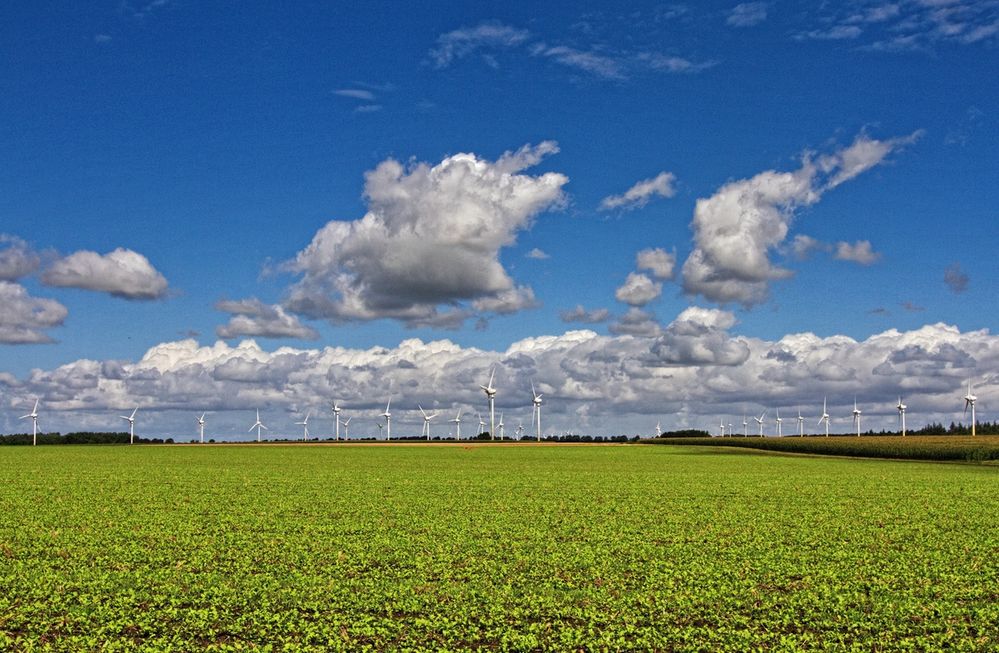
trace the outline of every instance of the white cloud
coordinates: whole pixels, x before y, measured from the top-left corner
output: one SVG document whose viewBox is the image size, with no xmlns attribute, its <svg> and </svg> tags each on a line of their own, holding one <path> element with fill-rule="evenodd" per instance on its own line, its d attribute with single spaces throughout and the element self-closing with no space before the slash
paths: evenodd
<svg viewBox="0 0 999 653">
<path fill-rule="evenodd" d="M 874 252 L 870 242 L 866 240 L 862 240 L 852 244 L 843 241 L 837 242 L 834 256 L 835 259 L 840 260 L 854 262 L 864 266 L 869 266 L 880 260 L 882 255 L 878 252 Z"/>
<path fill-rule="evenodd" d="M 67 309 L 56 300 L 31 297 L 22 285 L 0 280 L 0 344 L 29 344 L 50 343 L 54 340 L 43 331 L 61 325 L 67 316 Z"/>
<path fill-rule="evenodd" d="M 626 75 L 621 64 L 616 58 L 591 51 L 583 51 L 565 46 L 555 46 L 536 49 L 534 54 L 539 54 L 551 59 L 563 65 L 575 68 L 602 78 L 611 80 L 624 79 Z"/>
<path fill-rule="evenodd" d="M 675 253 L 670 253 L 661 248 L 648 248 L 638 252 L 636 256 L 636 266 L 639 271 L 647 271 L 651 273 L 652 277 L 659 280 L 669 280 L 673 278 L 676 261 L 676 257 Z"/>
<path fill-rule="evenodd" d="M 507 153 L 492 163 L 473 154 L 455 154 L 432 166 L 423 162 L 405 166 L 394 160 L 386 160 L 365 175 L 365 194 L 369 210 L 363 218 L 351 222 L 332 221 L 318 231 L 311 244 L 286 266 L 304 276 L 291 287 L 284 308 L 309 317 L 329 319 L 334 322 L 395 318 L 414 326 L 432 324 L 441 318 L 462 318 L 468 315 L 462 310 L 439 313 L 440 304 L 454 308 L 464 302 L 477 303 L 477 311 L 506 312 L 535 304 L 530 288 L 516 286 L 498 258 L 501 249 L 515 244 L 518 232 L 528 228 L 539 213 L 562 206 L 566 176 L 551 172 L 532 177 L 521 172 L 559 150 L 555 143 L 548 141 Z"/>
<path fill-rule="evenodd" d="M 605 308 L 590 310 L 585 309 L 582 304 L 578 304 L 572 309 L 560 311 L 560 317 L 563 322 L 570 323 L 579 323 L 592 324 L 604 322 L 611 318 L 611 312 Z"/>
<path fill-rule="evenodd" d="M 749 27 L 754 26 L 766 20 L 768 13 L 769 3 L 765 2 L 748 2 L 736 5 L 730 12 L 726 20 L 727 24 L 734 27 Z"/>
<path fill-rule="evenodd" d="M 255 298 L 236 301 L 223 300 L 216 303 L 215 308 L 223 312 L 229 313 L 233 316 L 227 324 L 216 328 L 217 336 L 224 339 L 251 336 L 275 338 L 293 338 L 309 340 L 319 339 L 318 331 L 302 324 L 297 317 L 286 313 L 280 306 L 267 305 Z"/>
<path fill-rule="evenodd" d="M 792 242 L 791 249 L 793 256 L 798 260 L 805 260 L 810 257 L 812 252 L 820 250 L 828 250 L 828 245 L 810 236 L 800 234 L 795 236 Z"/>
<path fill-rule="evenodd" d="M 727 332 L 736 322 L 733 314 L 728 311 L 691 307 L 685 310 L 670 324 L 666 328 L 651 349 L 652 354 L 659 363 L 670 365 L 716 365 L 735 366 L 744 363 L 750 355 L 750 347 L 744 339 L 732 338 Z"/>
<path fill-rule="evenodd" d="M 796 38 L 803 39 L 805 38 L 817 40 L 843 40 L 856 39 L 861 35 L 863 30 L 858 25 L 837 25 L 826 29 L 809 31 L 798 34 Z"/>
<path fill-rule="evenodd" d="M 605 197 L 600 203 L 599 210 L 626 209 L 632 209 L 644 207 L 654 197 L 673 197 L 676 191 L 673 186 L 675 175 L 665 171 L 652 178 L 643 180 L 636 183 L 623 194 Z"/>
<path fill-rule="evenodd" d="M 654 52 L 644 52 L 637 55 L 638 60 L 653 70 L 679 74 L 690 73 L 697 73 L 715 66 L 719 63 L 714 60 L 710 60 L 695 62 L 682 57 L 665 55 Z"/>
<path fill-rule="evenodd" d="M 697 200 L 692 225 L 695 247 L 682 267 L 685 292 L 721 303 L 737 302 L 749 307 L 767 300 L 770 281 L 789 277 L 793 273 L 771 262 L 770 253 L 784 242 L 797 209 L 817 202 L 824 193 L 880 163 L 892 152 L 918 138 L 920 131 L 910 136 L 880 141 L 860 133 L 849 147 L 816 158 L 806 152 L 801 167 L 792 172 L 765 171 L 751 178 L 727 183 L 711 197 Z"/>
<path fill-rule="evenodd" d="M 644 338 L 651 338 L 659 336 L 662 332 L 662 327 L 651 312 L 634 306 L 608 326 L 610 333 L 621 336 L 625 335 Z"/>
<path fill-rule="evenodd" d="M 0 281 L 13 281 L 32 273 L 39 267 L 40 261 L 39 255 L 31 249 L 27 243 L 18 237 L 4 234 L 0 234 L 0 246 L 7 246 L 0 250 Z"/>
<path fill-rule="evenodd" d="M 528 258 L 538 260 L 545 260 L 550 258 L 550 255 L 545 252 L 539 248 L 535 247 L 528 252 L 525 256 Z"/>
<path fill-rule="evenodd" d="M 647 274 L 631 272 L 628 276 L 623 285 L 616 290 L 615 296 L 617 300 L 632 306 L 644 306 L 661 295 L 662 289 L 662 283 L 652 280 Z"/>
<path fill-rule="evenodd" d="M 42 275 L 43 283 L 52 286 L 77 288 L 105 292 L 117 297 L 133 300 L 159 299 L 167 295 L 168 282 L 150 263 L 146 257 L 129 249 L 119 248 L 105 255 L 83 249 L 53 263 Z"/>
<path fill-rule="evenodd" d="M 345 97 L 362 100 L 370 102 L 374 101 L 376 98 L 375 94 L 370 90 L 366 89 L 354 89 L 348 88 L 346 89 L 339 89 L 334 91 L 334 94 Z"/>
<path fill-rule="evenodd" d="M 437 40 L 437 45 L 429 54 L 438 68 L 446 67 L 456 60 L 465 57 L 482 48 L 510 48 L 523 44 L 529 37 L 529 31 L 505 25 L 497 21 L 485 21 L 476 26 L 457 29 L 442 35 Z"/>
</svg>

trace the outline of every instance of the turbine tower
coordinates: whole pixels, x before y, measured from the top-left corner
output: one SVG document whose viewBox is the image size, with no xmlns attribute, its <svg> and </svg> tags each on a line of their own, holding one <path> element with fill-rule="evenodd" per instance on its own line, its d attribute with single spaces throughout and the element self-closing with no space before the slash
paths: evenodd
<svg viewBox="0 0 999 653">
<path fill-rule="evenodd" d="M 782 437 L 782 419 L 779 413 L 779 407 L 776 410 L 776 423 L 777 437 Z"/>
<path fill-rule="evenodd" d="M 418 404 L 419 409 L 422 414 L 424 421 L 423 429 L 421 435 L 425 434 L 428 441 L 431 439 L 430 432 L 430 421 L 437 416 L 437 412 L 429 416 Z"/>
<path fill-rule="evenodd" d="M 386 429 L 387 441 L 391 441 L 391 415 L 390 410 L 391 396 L 390 396 L 387 403 L 385 412 L 380 415 L 386 418 Z"/>
<path fill-rule="evenodd" d="M 294 423 L 297 425 L 303 425 L 303 441 L 307 441 L 309 433 L 308 428 L 308 420 L 311 415 L 311 411 L 309 411 L 303 421 Z"/>
<path fill-rule="evenodd" d="M 744 419 L 742 424 L 744 427 L 744 437 L 748 437 L 748 422 L 747 417 L 744 413 Z"/>
<path fill-rule="evenodd" d="M 130 444 L 134 444 L 134 429 L 135 415 L 137 411 L 137 406 L 130 416 L 119 416 L 123 419 L 128 420 L 130 427 Z"/>
<path fill-rule="evenodd" d="M 20 417 L 19 419 L 31 418 L 33 426 L 33 438 L 32 445 L 35 446 L 37 445 L 37 427 L 38 411 L 39 399 L 36 398 L 36 401 L 33 408 L 32 412 L 26 415 Z"/>
<path fill-rule="evenodd" d="M 484 432 L 486 424 L 486 422 L 482 420 L 481 414 L 478 414 L 479 420 L 479 435 L 481 435 L 483 431 Z"/>
<path fill-rule="evenodd" d="M 765 409 L 758 418 L 754 416 L 754 420 L 758 423 L 759 427 L 759 436 L 764 438 L 763 428 L 764 422 L 764 418 L 766 413 Z"/>
<path fill-rule="evenodd" d="M 858 408 L 857 404 L 856 397 L 855 398 L 854 408 L 852 412 L 854 424 L 856 428 L 857 433 L 857 437 L 861 437 L 861 415 L 862 411 Z"/>
<path fill-rule="evenodd" d="M 200 443 L 204 445 L 204 434 L 205 416 L 204 412 L 200 417 L 196 418 L 197 423 L 198 423 L 200 431 Z"/>
<path fill-rule="evenodd" d="M 490 439 L 494 439 L 495 431 L 495 420 L 494 403 L 497 390 L 493 385 L 495 371 L 495 367 L 492 367 L 488 383 L 486 386 L 480 385 L 488 400 L 490 412 Z"/>
<path fill-rule="evenodd" d="M 334 415 L 335 419 L 335 439 L 337 442 L 340 438 L 340 418 L 341 408 L 335 399 L 332 403 L 332 411 Z"/>
<path fill-rule="evenodd" d="M 825 424 L 825 436 L 828 437 L 829 435 L 829 427 L 830 417 L 827 412 L 826 403 L 826 398 L 824 398 L 822 415 L 819 420 L 817 424 L 821 424 L 824 420 Z"/>
<path fill-rule="evenodd" d="M 901 436 L 905 438 L 906 432 L 905 412 L 908 406 L 902 403 L 901 397 L 899 396 L 897 405 L 896 407 L 899 413 L 899 417 L 901 428 Z"/>
<path fill-rule="evenodd" d="M 540 442 L 542 433 L 541 422 L 541 418 L 542 394 L 537 393 L 534 386 L 533 381 L 531 383 L 533 398 L 533 410 L 532 421 L 534 421 L 536 425 L 537 441 Z"/>
<path fill-rule="evenodd" d="M 255 427 L 257 431 L 257 443 L 261 442 L 261 429 L 268 430 L 268 428 L 261 421 L 259 415 L 259 408 L 256 411 L 256 420 L 254 424 L 248 429 L 248 432 L 252 432 Z"/>
<path fill-rule="evenodd" d="M 966 403 L 964 411 L 966 415 L 969 405 L 971 409 L 971 435 L 976 437 L 976 419 L 975 404 L 977 397 L 972 392 L 971 378 L 968 382 L 968 393 L 964 398 Z"/>
<path fill-rule="evenodd" d="M 497 425 L 499 432 L 500 440 L 504 440 L 505 434 L 504 427 L 504 423 L 503 419 L 504 413 L 501 413 L 499 421 Z"/>
<path fill-rule="evenodd" d="M 799 437 L 803 437 L 803 427 L 804 419 L 801 414 L 799 408 L 798 413 L 797 420 L 799 428 Z"/>
<path fill-rule="evenodd" d="M 348 438 L 349 432 L 349 422 L 351 421 L 352 417 L 348 417 L 343 423 L 344 429 L 344 438 L 345 442 Z"/>
<path fill-rule="evenodd" d="M 460 442 L 460 427 L 461 419 L 460 421 L 461 411 L 460 407 L 455 418 L 450 421 L 456 425 L 456 439 Z"/>
</svg>

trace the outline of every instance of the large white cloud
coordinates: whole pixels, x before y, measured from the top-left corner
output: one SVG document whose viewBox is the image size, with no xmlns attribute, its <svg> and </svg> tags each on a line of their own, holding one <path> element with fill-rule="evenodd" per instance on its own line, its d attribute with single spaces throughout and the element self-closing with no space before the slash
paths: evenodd
<svg viewBox="0 0 999 653">
<path fill-rule="evenodd" d="M 168 290 L 167 280 L 151 264 L 145 256 L 129 249 L 119 248 L 105 255 L 90 251 L 82 250 L 69 255 L 53 263 L 42 275 L 43 283 L 52 286 L 77 288 L 105 292 L 117 297 L 133 300 L 148 300 L 163 298 Z"/>
<path fill-rule="evenodd" d="M 637 307 L 643 306 L 662 295 L 662 283 L 652 280 L 647 274 L 631 272 L 627 277 L 624 283 L 615 292 L 615 298 L 619 301 Z"/>
<path fill-rule="evenodd" d="M 387 159 L 365 175 L 365 195 L 369 210 L 363 218 L 351 222 L 334 220 L 318 231 L 311 243 L 287 267 L 303 277 L 291 287 L 284 306 L 295 313 L 336 322 L 393 318 L 415 325 L 464 319 L 470 311 L 509 313 L 535 304 L 531 288 L 516 285 L 498 258 L 501 249 L 515 243 L 518 233 L 529 227 L 538 213 L 561 206 L 567 177 L 554 171 L 535 176 L 522 173 L 559 149 L 554 142 L 548 141 L 503 154 L 497 161 L 489 161 L 472 154 L 455 154 L 434 165 L 421 163 L 406 165 Z"/>
<path fill-rule="evenodd" d="M 45 330 L 61 325 L 67 316 L 67 309 L 60 303 L 51 299 L 31 297 L 26 289 L 19 284 L 0 280 L 0 343 L 9 344 L 33 344 L 53 342 L 52 338 L 46 334 Z"/>
<path fill-rule="evenodd" d="M 191 339 L 154 346 L 138 362 L 79 360 L 50 370 L 34 370 L 21 380 L 0 374 L 0 401 L 12 412 L 41 396 L 51 428 L 120 428 L 118 411 L 138 405 L 144 418 L 139 432 L 163 434 L 196 433 L 191 413 L 210 410 L 209 433 L 243 438 L 258 407 L 275 435 L 298 433 L 293 424 L 307 410 L 322 411 L 316 418 L 317 434 L 331 431 L 327 402 L 336 397 L 354 417 L 352 434 L 375 434 L 374 422 L 390 393 L 393 397 L 393 432 L 416 435 L 422 422 L 416 406 L 467 414 L 485 410 L 485 401 L 478 387 L 496 365 L 497 408 L 506 414 L 506 424 L 529 423 L 531 380 L 545 395 L 545 428 L 561 431 L 576 428 L 592 433 L 648 432 L 659 418 L 666 428 L 716 425 L 720 416 L 727 419 L 778 407 L 790 416 L 799 409 L 814 422 L 824 397 L 828 397 L 834 432 L 848 432 L 854 394 L 864 411 L 865 427 L 888 428 L 895 425 L 894 403 L 901 394 L 909 407 L 910 425 L 961 419 L 963 386 L 972 376 L 981 405 L 980 419 L 994 419 L 986 407 L 999 404 L 999 338 L 984 330 L 963 333 L 953 326 L 934 324 L 904 332 L 889 330 L 864 339 L 798 333 L 771 340 L 735 335 L 735 317 L 727 311 L 692 306 L 651 336 L 604 336 L 585 330 L 520 340 L 501 352 L 461 346 L 449 341 L 406 340 L 391 348 L 354 349 L 341 347 L 264 349 L 252 341 L 203 346 Z"/>
<path fill-rule="evenodd" d="M 727 183 L 711 197 L 697 200 L 692 223 L 695 247 L 682 267 L 684 289 L 689 295 L 700 295 L 719 303 L 740 303 L 749 307 L 767 300 L 770 281 L 789 277 L 793 273 L 770 260 L 771 252 L 785 242 L 797 209 L 816 203 L 825 192 L 853 178 L 883 161 L 892 152 L 919 137 L 918 132 L 910 136 L 880 141 L 860 133 L 851 145 L 830 154 L 816 156 L 806 153 L 799 168 L 791 172 L 765 171 L 750 178 Z"/>
<path fill-rule="evenodd" d="M 668 280 L 673 278 L 676 261 L 676 254 L 667 252 L 661 248 L 647 248 L 638 252 L 636 256 L 636 266 L 639 271 L 647 271 L 655 278 L 659 280 Z"/>
</svg>

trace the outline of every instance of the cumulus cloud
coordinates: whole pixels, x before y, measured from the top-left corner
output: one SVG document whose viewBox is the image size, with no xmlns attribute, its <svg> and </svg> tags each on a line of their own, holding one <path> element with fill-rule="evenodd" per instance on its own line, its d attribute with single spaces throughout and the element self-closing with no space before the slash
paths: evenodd
<svg viewBox="0 0 999 653">
<path fill-rule="evenodd" d="M 805 260 L 811 256 L 812 252 L 819 250 L 828 249 L 828 245 L 810 236 L 799 234 L 793 240 L 791 246 L 791 250 L 794 257 L 798 260 Z"/>
<path fill-rule="evenodd" d="M 19 284 L 0 280 L 0 344 L 37 344 L 53 342 L 52 338 L 46 334 L 45 330 L 62 325 L 68 313 L 66 308 L 56 300 L 31 297 L 26 289 Z"/>
<path fill-rule="evenodd" d="M 695 246 L 682 268 L 684 289 L 689 295 L 701 295 L 710 300 L 722 303 L 737 302 L 748 307 L 765 301 L 768 297 L 770 281 L 791 277 L 792 271 L 775 264 L 769 254 L 784 242 L 797 210 L 815 203 L 828 191 L 882 162 L 891 153 L 919 137 L 920 131 L 910 136 L 885 140 L 872 139 L 865 134 L 858 135 L 852 144 L 833 153 L 816 156 L 806 152 L 799 168 L 791 172 L 765 171 L 750 178 L 727 183 L 711 197 L 697 200 L 692 224 Z"/>
<path fill-rule="evenodd" d="M 662 289 L 662 283 L 652 280 L 647 274 L 631 272 L 627 277 L 624 284 L 615 291 L 615 298 L 619 301 L 634 306 L 644 306 L 661 295 Z"/>
<path fill-rule="evenodd" d="M 53 263 L 42 275 L 42 282 L 51 286 L 77 288 L 105 292 L 117 297 L 132 300 L 150 300 L 164 297 L 168 289 L 167 280 L 153 267 L 145 256 L 126 248 L 118 248 L 105 255 L 83 249 Z"/>
<path fill-rule="evenodd" d="M 963 272 L 959 263 L 955 262 L 950 265 L 945 269 L 944 276 L 944 282 L 954 293 L 959 294 L 963 292 L 967 289 L 969 282 L 969 276 Z"/>
<path fill-rule="evenodd" d="M 676 261 L 676 257 L 675 253 L 670 253 L 661 248 L 648 248 L 638 252 L 636 256 L 636 266 L 639 271 L 647 271 L 651 274 L 653 278 L 660 280 L 668 280 L 673 278 Z"/>
<path fill-rule="evenodd" d="M 560 318 L 563 322 L 570 323 L 578 323 L 593 324 L 607 321 L 611 316 L 610 310 L 603 308 L 589 310 L 585 309 L 582 304 L 578 304 L 572 309 L 560 311 Z"/>
<path fill-rule="evenodd" d="M 834 255 L 834 259 L 852 262 L 865 266 L 870 266 L 882 258 L 882 254 L 874 251 L 870 242 L 866 240 L 861 240 L 853 244 L 843 241 L 837 243 Z"/>
<path fill-rule="evenodd" d="M 637 307 L 633 307 L 608 326 L 610 332 L 616 335 L 627 335 L 648 338 L 656 337 L 662 333 L 662 328 L 655 316 L 650 312 Z"/>
<path fill-rule="evenodd" d="M 696 307 L 685 310 L 663 329 L 650 314 L 635 307 L 621 320 L 617 337 L 584 330 L 527 338 L 499 351 L 463 347 L 447 340 L 404 340 L 394 347 L 350 348 L 341 347 L 264 349 L 252 341 L 202 345 L 190 339 L 156 345 L 137 361 L 78 360 L 52 369 L 36 369 L 20 379 L 0 375 L 6 402 L 30 405 L 38 395 L 48 408 L 51 428 L 119 429 L 118 408 L 139 405 L 145 433 L 197 437 L 190 412 L 193 405 L 210 412 L 209 429 L 224 439 L 245 438 L 257 407 L 274 435 L 296 433 L 294 423 L 306 410 L 318 410 L 315 433 L 326 436 L 333 431 L 327 401 L 335 396 L 355 420 L 351 433 L 377 436 L 373 424 L 390 391 L 393 395 L 393 432 L 415 436 L 423 424 L 416 405 L 465 414 L 485 408 L 479 386 L 496 367 L 497 409 L 504 411 L 508 423 L 531 420 L 530 381 L 545 395 L 545 429 L 564 430 L 581 409 L 589 412 L 593 434 L 633 433 L 648 426 L 648 416 L 666 416 L 664 427 L 673 428 L 774 407 L 799 409 L 814 422 L 826 396 L 835 427 L 849 428 L 853 397 L 858 394 L 867 424 L 877 429 L 896 426 L 895 400 L 902 394 L 909 407 L 910 424 L 961 419 L 963 386 L 972 375 L 982 402 L 999 391 L 999 377 L 978 371 L 999 368 L 999 338 L 986 330 L 966 332 L 945 324 L 933 324 L 909 331 L 888 330 L 863 340 L 798 332 L 775 340 L 734 335 L 735 317 L 728 311 Z"/>
<path fill-rule="evenodd" d="M 598 208 L 603 211 L 617 209 L 634 209 L 644 207 L 653 197 L 673 197 L 676 191 L 673 186 L 675 175 L 665 171 L 652 178 L 643 180 L 636 183 L 623 194 L 605 197 L 601 202 Z"/>
<path fill-rule="evenodd" d="M 528 258 L 538 260 L 545 260 L 550 258 L 550 255 L 545 252 L 539 248 L 535 247 L 528 252 L 525 256 Z"/>
<path fill-rule="evenodd" d="M 479 311 L 509 312 L 534 305 L 533 290 L 515 284 L 499 260 L 500 249 L 513 245 L 519 232 L 530 227 L 537 214 L 562 206 L 567 176 L 552 172 L 531 176 L 522 172 L 558 150 L 556 143 L 548 141 L 504 154 L 494 162 L 469 154 L 455 154 L 434 165 L 416 163 L 406 166 L 392 159 L 383 162 L 364 176 L 368 213 L 358 221 L 331 221 L 316 234 L 310 245 L 286 266 L 303 277 L 291 287 L 284 305 L 288 310 L 305 316 L 339 322 L 394 318 L 412 325 L 432 324 L 441 316 L 463 316 L 461 309 L 440 313 L 439 306 L 457 307 L 471 301 Z"/>
<path fill-rule="evenodd" d="M 443 34 L 438 38 L 436 47 L 431 50 L 430 55 L 435 64 L 439 68 L 446 67 L 454 61 L 465 57 L 482 48 L 509 48 L 523 44 L 529 37 L 529 31 L 503 24 L 497 21 L 485 21 L 474 27 L 465 27 Z"/>
<path fill-rule="evenodd" d="M 277 338 L 293 338 L 309 340 L 315 340 L 320 337 L 316 330 L 302 324 L 296 316 L 287 314 L 280 306 L 267 305 L 255 298 L 236 301 L 223 300 L 216 303 L 215 308 L 223 312 L 229 313 L 233 316 L 227 324 L 216 328 L 217 337 L 228 339 L 247 336 Z"/>
<path fill-rule="evenodd" d="M 765 2 L 748 2 L 736 5 L 729 13 L 726 22 L 729 26 L 738 27 L 749 27 L 754 26 L 766 20 L 768 13 L 769 3 Z"/>
<path fill-rule="evenodd" d="M 0 233 L 0 281 L 15 281 L 34 272 L 39 267 L 40 257 L 25 241 L 15 236 Z"/>
</svg>

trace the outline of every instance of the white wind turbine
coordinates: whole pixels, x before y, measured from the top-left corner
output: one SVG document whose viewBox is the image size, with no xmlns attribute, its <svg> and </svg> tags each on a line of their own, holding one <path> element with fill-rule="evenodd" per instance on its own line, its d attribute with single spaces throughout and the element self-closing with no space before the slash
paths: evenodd
<svg viewBox="0 0 999 653">
<path fill-rule="evenodd" d="M 256 411 L 256 420 L 254 424 L 248 429 L 248 432 L 252 432 L 256 427 L 257 433 L 257 443 L 261 442 L 261 429 L 268 430 L 268 428 L 261 421 L 259 415 L 259 408 Z"/>
<path fill-rule="evenodd" d="M 128 420 L 130 427 L 130 444 L 134 444 L 134 427 L 135 417 L 137 410 L 137 406 L 130 416 L 119 416 L 123 419 Z"/>
<path fill-rule="evenodd" d="M 968 393 L 964 398 L 966 403 L 964 411 L 966 415 L 969 405 L 971 409 L 971 435 L 976 437 L 976 418 L 975 405 L 977 398 L 972 392 L 971 378 L 968 382 Z"/>
<path fill-rule="evenodd" d="M 352 417 L 348 417 L 344 422 L 343 420 L 344 432 L 344 438 L 345 442 L 348 438 L 349 432 L 349 422 L 351 421 Z"/>
<path fill-rule="evenodd" d="M 543 395 L 536 392 L 535 387 L 532 380 L 531 384 L 533 397 L 533 410 L 532 421 L 534 421 L 536 425 L 537 441 L 540 442 L 542 433 L 541 422 L 541 415 L 542 397 Z"/>
<path fill-rule="evenodd" d="M 430 421 L 437 416 L 437 412 L 429 416 L 418 404 L 418 407 L 423 417 L 424 421 L 423 430 L 421 431 L 421 435 L 426 435 L 426 439 L 429 441 L 431 439 L 430 432 Z"/>
<path fill-rule="evenodd" d="M 519 423 L 517 428 L 516 431 L 518 439 L 519 440 L 521 440 L 523 436 L 525 429 L 522 423 Z"/>
<path fill-rule="evenodd" d="M 492 367 L 489 380 L 487 385 L 480 385 L 488 400 L 490 412 L 490 439 L 494 439 L 495 433 L 495 417 L 494 406 L 497 389 L 493 385 L 495 371 L 495 367 Z"/>
<path fill-rule="evenodd" d="M 661 437 L 662 432 L 661 427 L 661 422 L 657 420 L 656 428 L 656 432 L 655 430 L 656 436 L 654 437 Z"/>
<path fill-rule="evenodd" d="M 384 427 L 384 425 L 380 422 L 376 422 L 376 426 L 378 427 L 379 431 L 379 438 Z"/>
<path fill-rule="evenodd" d="M 498 422 L 497 426 L 499 430 L 499 434 L 500 440 L 504 440 L 505 436 L 503 416 L 504 416 L 504 413 L 501 413 L 499 422 Z"/>
<path fill-rule="evenodd" d="M 799 437 L 803 437 L 803 424 L 805 420 L 802 416 L 799 408 L 797 419 L 799 430 Z"/>
<path fill-rule="evenodd" d="M 386 418 L 386 431 L 387 441 L 391 441 L 391 415 L 390 410 L 391 396 L 390 394 L 386 407 L 385 412 L 380 415 Z"/>
<path fill-rule="evenodd" d="M 907 407 L 902 401 L 901 397 L 899 396 L 897 405 L 896 407 L 899 413 L 899 417 L 901 428 L 901 436 L 905 437 L 906 433 L 906 429 L 905 414 Z"/>
<path fill-rule="evenodd" d="M 764 427 L 764 418 L 766 413 L 765 409 L 758 418 L 754 416 L 754 420 L 758 423 L 759 427 L 759 436 L 764 437 L 763 429 Z"/>
<path fill-rule="evenodd" d="M 308 425 L 308 420 L 311 415 L 311 411 L 309 411 L 303 421 L 299 422 L 295 422 L 295 424 L 303 426 L 303 441 L 307 441 L 309 436 Z"/>
<path fill-rule="evenodd" d="M 335 421 L 335 440 L 339 441 L 340 437 L 340 414 L 342 409 L 335 399 L 332 403 L 332 411 L 334 415 Z"/>
<path fill-rule="evenodd" d="M 479 435 L 480 435 L 485 431 L 486 423 L 482 418 L 480 413 L 479 415 L 478 413 L 479 421 Z"/>
<path fill-rule="evenodd" d="M 37 446 L 37 420 L 39 415 L 38 413 L 39 399 L 36 398 L 36 401 L 33 408 L 32 412 L 26 415 L 20 417 L 19 419 L 31 418 L 33 426 L 33 446 Z"/>
<path fill-rule="evenodd" d="M 723 419 L 720 419 L 720 425 L 719 423 L 720 432 L 720 436 L 723 437 L 725 436 L 725 425 Z"/>
<path fill-rule="evenodd" d="M 733 426 L 731 422 L 729 423 L 728 424 L 728 429 L 729 437 L 732 437 L 733 433 Z"/>
<path fill-rule="evenodd" d="M 459 408 L 455 418 L 450 421 L 456 425 L 456 439 L 460 442 L 460 437 L 461 409 Z"/>
<path fill-rule="evenodd" d="M 824 398 L 823 407 L 823 411 L 821 416 L 818 421 L 818 424 L 822 424 L 823 420 L 825 423 L 825 436 L 828 437 L 829 435 L 829 428 L 830 416 L 827 412 L 826 398 Z"/>
<path fill-rule="evenodd" d="M 748 422 L 747 417 L 744 413 L 744 419 L 742 424 L 744 427 L 744 437 L 748 437 Z"/>
<path fill-rule="evenodd" d="M 783 419 L 780 416 L 779 411 L 779 407 L 776 410 L 776 423 L 777 437 L 782 437 L 782 423 Z"/>
<path fill-rule="evenodd" d="M 857 433 L 857 437 L 861 437 L 861 417 L 862 411 L 858 408 L 857 403 L 856 397 L 855 396 L 854 408 L 852 412 L 854 425 L 855 425 Z"/>
<path fill-rule="evenodd" d="M 199 426 L 200 432 L 200 443 L 204 445 L 204 436 L 205 416 L 204 412 L 200 417 L 196 418 L 196 420 Z"/>
</svg>

